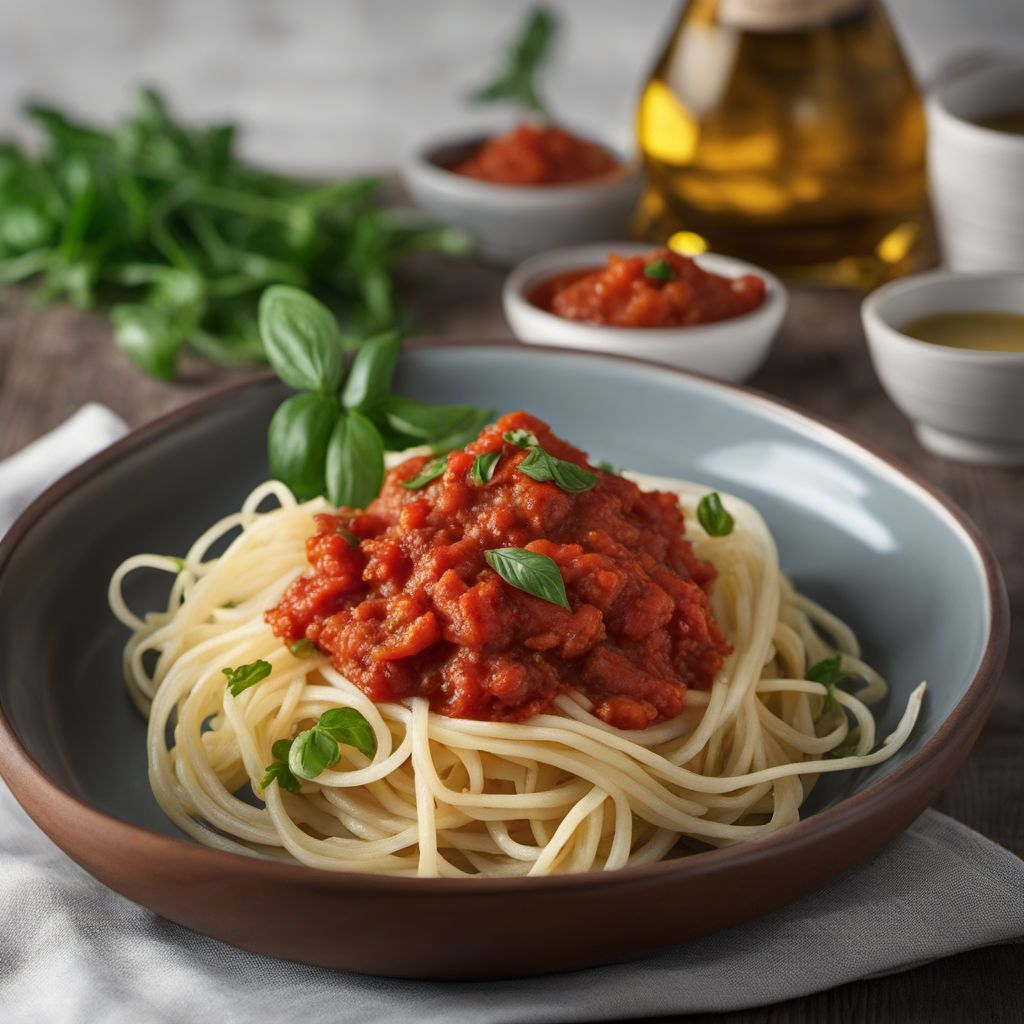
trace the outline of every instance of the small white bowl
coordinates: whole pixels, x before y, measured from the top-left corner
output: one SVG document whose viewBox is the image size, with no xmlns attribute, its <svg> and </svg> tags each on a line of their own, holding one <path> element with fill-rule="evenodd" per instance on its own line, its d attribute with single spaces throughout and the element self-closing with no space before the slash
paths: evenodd
<svg viewBox="0 0 1024 1024">
<path fill-rule="evenodd" d="M 549 248 L 591 241 L 626 233 L 642 186 L 637 169 L 624 160 L 621 171 L 578 183 L 535 186 L 517 186 L 491 183 L 453 172 L 447 168 L 470 156 L 487 138 L 479 137 L 437 141 L 418 147 L 401 166 L 402 181 L 418 206 L 439 220 L 465 228 L 474 239 L 481 256 L 506 267 Z"/>
<path fill-rule="evenodd" d="M 1004 273 L 966 274 L 938 271 L 887 284 L 872 294 L 862 304 L 862 317 L 871 357 L 880 380 L 893 402 L 913 423 L 919 442 L 930 451 L 947 458 L 992 466 L 1024 466 L 1024 353 L 957 349 L 914 339 L 902 333 L 902 328 L 918 317 L 954 311 L 996 311 L 1024 313 L 1024 274 Z"/>
<path fill-rule="evenodd" d="M 504 313 L 517 339 L 530 344 L 552 344 L 638 357 L 736 382 L 748 379 L 763 364 L 786 311 L 788 296 L 785 288 L 775 276 L 757 266 L 729 257 L 706 252 L 695 259 L 704 270 L 731 277 L 753 274 L 762 278 L 767 286 L 764 304 L 749 313 L 712 323 L 682 327 L 630 328 L 586 323 L 563 318 L 535 306 L 527 297 L 535 287 L 559 273 L 604 266 L 610 253 L 628 257 L 651 252 L 651 243 L 605 243 L 554 250 L 526 260 L 510 273 L 503 288 Z"/>
</svg>

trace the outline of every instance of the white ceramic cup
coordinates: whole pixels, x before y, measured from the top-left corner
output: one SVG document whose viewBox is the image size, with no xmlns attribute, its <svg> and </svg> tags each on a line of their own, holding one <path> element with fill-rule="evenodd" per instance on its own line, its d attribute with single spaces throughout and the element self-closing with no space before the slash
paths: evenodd
<svg viewBox="0 0 1024 1024">
<path fill-rule="evenodd" d="M 963 271 L 1024 270 L 1024 137 L 979 126 L 974 121 L 1003 114 L 1024 112 L 1024 62 L 1005 59 L 961 71 L 935 88 L 927 100 L 929 181 L 945 263 L 953 269 Z"/>
</svg>

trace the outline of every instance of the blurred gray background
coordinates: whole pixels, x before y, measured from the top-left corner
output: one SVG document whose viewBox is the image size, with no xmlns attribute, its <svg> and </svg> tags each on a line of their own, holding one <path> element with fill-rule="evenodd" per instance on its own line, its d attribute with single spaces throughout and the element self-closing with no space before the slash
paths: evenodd
<svg viewBox="0 0 1024 1024">
<path fill-rule="evenodd" d="M 502 48 L 530 4 L 525 0 L 211 0 L 0 0 L 0 136 L 25 133 L 17 111 L 26 97 L 42 98 L 103 121 L 125 107 L 134 84 L 145 82 L 162 87 L 176 111 L 195 119 L 224 118 L 242 122 L 244 151 L 275 167 L 318 172 L 376 169 L 394 164 L 416 138 L 452 128 L 494 123 L 495 112 L 466 107 L 463 95 L 493 71 Z M 631 115 L 637 91 L 680 5 L 676 0 L 548 0 L 563 16 L 563 31 L 548 91 L 556 115 L 571 126 L 623 145 L 630 139 Z M 926 84 L 959 55 L 987 50 L 1024 52 L 1024 0 L 889 0 L 888 6 L 920 79 Z"/>
</svg>

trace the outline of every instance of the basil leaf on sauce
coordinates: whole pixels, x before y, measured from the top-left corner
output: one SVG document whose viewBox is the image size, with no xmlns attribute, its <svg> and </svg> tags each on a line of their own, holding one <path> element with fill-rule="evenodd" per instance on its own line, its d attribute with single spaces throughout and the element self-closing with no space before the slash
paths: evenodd
<svg viewBox="0 0 1024 1024">
<path fill-rule="evenodd" d="M 326 486 L 328 499 L 337 507 L 365 508 L 379 493 L 384 474 L 384 446 L 380 435 L 373 423 L 357 410 L 349 410 L 339 416 L 329 441 L 326 460 Z"/>
<path fill-rule="evenodd" d="M 535 434 L 522 428 L 504 432 L 503 439 L 505 442 L 523 449 L 539 445 L 539 441 Z"/>
<path fill-rule="evenodd" d="M 317 653 L 317 647 L 307 638 L 303 637 L 289 645 L 289 650 L 296 658 L 307 658 L 312 656 Z"/>
<path fill-rule="evenodd" d="M 549 556 L 519 548 L 500 548 L 485 551 L 485 561 L 506 583 L 533 596 L 559 606 L 571 612 L 563 579 L 556 563 Z"/>
<path fill-rule="evenodd" d="M 343 405 L 349 409 L 366 410 L 378 404 L 389 395 L 391 382 L 400 349 L 400 335 L 395 331 L 389 331 L 366 339 L 357 351 L 348 374 L 341 397 Z"/>
<path fill-rule="evenodd" d="M 675 279 L 677 275 L 667 260 L 662 259 L 652 262 L 645 267 L 643 272 L 646 277 L 662 281 L 670 281 Z"/>
<path fill-rule="evenodd" d="M 324 493 L 326 486 L 326 464 L 328 445 L 339 414 L 339 403 L 334 396 L 310 392 L 293 396 L 281 404 L 274 414 L 268 430 L 268 457 L 271 476 L 286 483 L 298 500 L 307 501 Z"/>
<path fill-rule="evenodd" d="M 312 780 L 337 763 L 340 757 L 339 744 L 343 743 L 354 747 L 371 759 L 374 755 L 377 747 L 375 734 L 364 716 L 353 708 L 335 708 L 324 713 L 313 727 L 300 733 L 291 744 L 288 757 L 288 766 L 292 773 L 298 777 Z"/>
<path fill-rule="evenodd" d="M 400 481 L 400 485 L 406 489 L 415 490 L 422 488 L 443 474 L 447 465 L 447 457 L 442 455 L 427 462 L 417 474 L 406 480 Z"/>
<path fill-rule="evenodd" d="M 573 463 L 553 457 L 541 447 L 531 447 L 526 457 L 515 467 L 521 472 L 539 482 L 553 482 L 562 490 L 569 493 L 581 493 L 594 487 L 598 481 L 598 476 Z"/>
<path fill-rule="evenodd" d="M 335 318 L 328 308 L 308 293 L 289 285 L 274 285 L 263 292 L 259 305 L 259 330 L 268 360 L 282 381 L 295 389 L 333 393 L 340 385 L 344 369 L 345 344 Z"/>
<path fill-rule="evenodd" d="M 275 742 L 272 746 L 272 755 L 274 760 L 271 764 L 266 766 L 265 771 L 260 783 L 261 788 L 265 790 L 272 781 L 277 781 L 281 788 L 291 792 L 299 792 L 301 785 L 288 766 L 289 755 L 293 740 L 282 739 Z"/>
<path fill-rule="evenodd" d="M 475 484 L 479 486 L 485 486 L 493 476 L 501 453 L 496 451 L 482 453 L 476 456 L 472 465 L 470 475 Z"/>
<path fill-rule="evenodd" d="M 734 518 L 724 507 L 718 492 L 711 492 L 701 497 L 697 510 L 698 519 L 702 527 L 710 536 L 717 537 L 729 535 L 733 531 L 735 524 Z"/>
<path fill-rule="evenodd" d="M 273 668 L 267 661 L 260 659 L 251 663 L 233 668 L 223 668 L 222 672 L 227 678 L 227 686 L 232 696 L 236 697 L 246 690 L 269 676 Z"/>
<path fill-rule="evenodd" d="M 353 746 L 371 760 L 377 752 L 377 740 L 372 728 L 366 718 L 355 708 L 333 708 L 321 715 L 317 728 L 323 731 L 338 743 Z"/>
</svg>

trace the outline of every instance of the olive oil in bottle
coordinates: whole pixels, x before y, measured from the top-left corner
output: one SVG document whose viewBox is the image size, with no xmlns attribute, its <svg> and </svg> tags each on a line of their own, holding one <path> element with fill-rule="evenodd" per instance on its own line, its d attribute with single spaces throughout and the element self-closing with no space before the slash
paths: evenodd
<svg viewBox="0 0 1024 1024">
<path fill-rule="evenodd" d="M 800 279 L 867 288 L 935 261 L 925 187 L 925 131 L 921 99 L 884 9 L 877 0 L 690 0 L 642 93 L 635 121 L 648 184 L 635 221 L 637 235 L 691 254 L 706 249 L 742 257 Z"/>
</svg>

